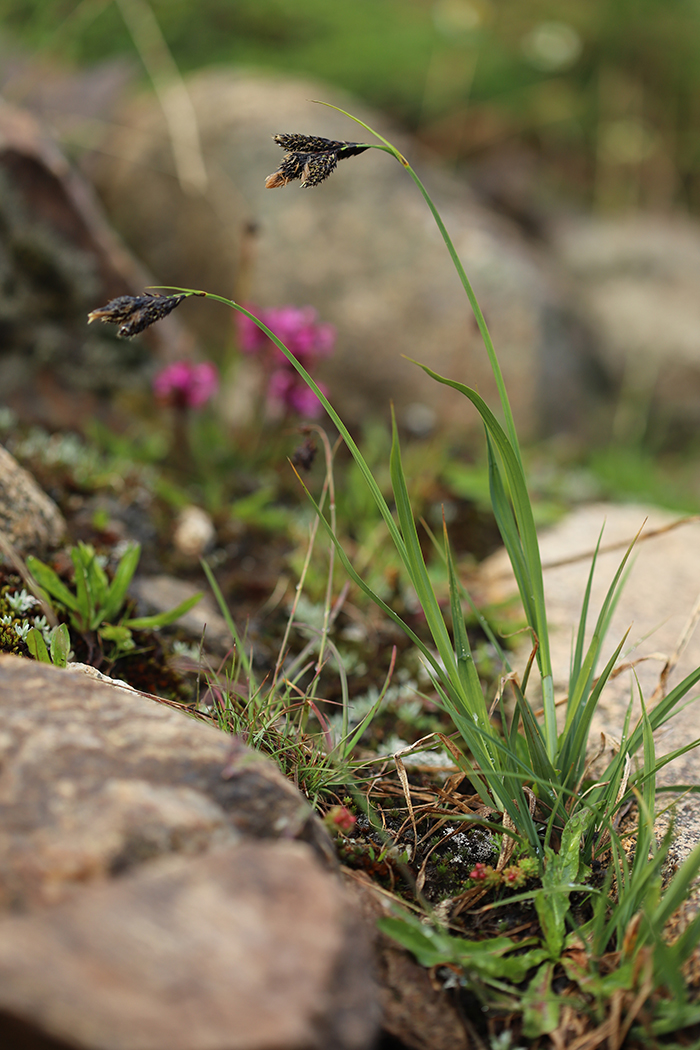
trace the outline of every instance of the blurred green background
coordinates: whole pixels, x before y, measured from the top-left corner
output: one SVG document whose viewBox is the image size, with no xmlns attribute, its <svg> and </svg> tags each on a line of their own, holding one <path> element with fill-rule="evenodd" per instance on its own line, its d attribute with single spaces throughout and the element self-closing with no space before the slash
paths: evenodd
<svg viewBox="0 0 700 1050">
<path fill-rule="evenodd" d="M 346 3 L 323 0 L 152 0 L 152 7 L 176 62 L 184 72 L 214 63 L 254 65 L 320 78 L 345 88 L 388 113 L 455 164 L 475 168 L 496 154 L 519 152 L 536 166 L 538 191 L 547 207 L 552 195 L 601 209 L 683 206 L 696 212 L 700 206 L 700 97 L 700 4 L 695 0 L 354 0 Z M 117 0 L 0 0 L 0 16 L 7 40 L 83 65 L 135 52 Z"/>
</svg>

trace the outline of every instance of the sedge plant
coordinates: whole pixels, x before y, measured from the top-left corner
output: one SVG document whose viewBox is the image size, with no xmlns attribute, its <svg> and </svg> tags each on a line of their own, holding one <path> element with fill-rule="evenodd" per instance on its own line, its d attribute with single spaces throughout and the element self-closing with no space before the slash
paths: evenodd
<svg viewBox="0 0 700 1050">
<path fill-rule="evenodd" d="M 588 782 L 587 749 L 592 718 L 624 644 L 623 638 L 601 671 L 598 666 L 605 636 L 624 578 L 630 547 L 611 583 L 589 639 L 586 643 L 595 555 L 583 597 L 579 625 L 573 649 L 566 702 L 561 720 L 557 717 L 540 551 L 517 432 L 500 365 L 482 312 L 458 254 L 434 202 L 406 158 L 395 146 L 346 112 L 377 140 L 372 142 L 341 142 L 297 134 L 276 135 L 275 140 L 287 152 L 278 170 L 266 179 L 270 189 L 298 180 L 308 188 L 323 182 L 341 161 L 377 148 L 396 160 L 418 187 L 437 225 L 475 317 L 494 376 L 499 399 L 498 415 L 473 388 L 420 365 L 429 377 L 460 392 L 480 416 L 485 431 L 491 506 L 512 566 L 534 651 L 521 680 L 504 660 L 515 713 L 496 729 L 479 679 L 465 624 L 465 596 L 457 575 L 446 529 L 442 541 L 449 586 L 449 614 L 444 612 L 430 578 L 410 500 L 396 423 L 392 423 L 390 474 L 395 510 L 391 509 L 358 445 L 317 382 L 263 320 L 232 300 L 196 289 L 168 288 L 178 294 L 120 298 L 90 316 L 128 326 L 131 335 L 166 314 L 191 294 L 222 302 L 255 324 L 286 358 L 322 404 L 348 448 L 378 510 L 423 611 L 433 646 L 425 644 L 354 568 L 321 504 L 312 499 L 320 521 L 350 579 L 404 630 L 421 654 L 437 695 L 463 740 L 462 764 L 483 803 L 500 811 L 509 834 L 538 861 L 542 890 L 533 893 L 543 936 L 525 955 L 510 959 L 511 945 L 493 945 L 493 964 L 474 965 L 482 985 L 509 978 L 512 983 L 537 966 L 523 999 L 530 1035 L 554 1031 L 560 1014 L 551 991 L 552 971 L 568 944 L 570 894 L 585 889 L 599 901 L 583 942 L 588 959 L 602 955 L 619 940 L 623 959 L 630 961 L 631 983 L 639 980 L 638 954 L 654 943 L 660 957 L 679 966 L 692 949 L 697 926 L 674 947 L 660 948 L 663 925 L 700 869 L 700 852 L 694 850 L 661 899 L 659 895 L 662 849 L 656 849 L 652 830 L 656 772 L 662 765 L 700 742 L 696 741 L 657 760 L 652 735 L 671 717 L 700 677 L 699 667 L 633 724 L 631 702 L 618 751 L 592 782 Z M 452 945 L 447 934 L 404 927 L 403 941 L 426 963 L 461 962 L 472 949 Z M 588 866 L 600 856 L 612 857 L 617 903 L 610 916 L 606 897 L 587 883 Z M 636 798 L 640 814 L 637 848 L 633 862 L 626 859 L 616 827 L 621 809 Z M 633 944 L 624 945 L 624 932 L 633 918 L 639 931 Z M 667 975 L 657 968 L 656 981 L 668 985 Z M 632 759 L 640 752 L 643 765 L 635 772 Z M 680 984 L 670 990 L 682 999 Z M 388 931 L 401 939 L 398 926 Z"/>
</svg>

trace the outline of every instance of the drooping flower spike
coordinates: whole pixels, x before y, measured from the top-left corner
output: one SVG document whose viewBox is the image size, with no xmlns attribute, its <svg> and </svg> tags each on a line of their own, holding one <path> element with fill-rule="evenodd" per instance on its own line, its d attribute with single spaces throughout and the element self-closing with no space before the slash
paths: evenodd
<svg viewBox="0 0 700 1050">
<path fill-rule="evenodd" d="M 362 154 L 369 146 L 351 142 L 332 140 L 319 137 L 295 134 L 280 134 L 273 136 L 275 142 L 287 152 L 278 170 L 267 177 L 265 184 L 267 188 L 276 188 L 285 186 L 291 181 L 300 179 L 302 187 L 316 187 L 333 173 L 339 160 Z"/>
<path fill-rule="evenodd" d="M 88 323 L 99 321 L 120 325 L 117 333 L 120 338 L 131 338 L 171 313 L 183 300 L 191 295 L 206 295 L 202 292 L 189 292 L 185 294 L 173 295 L 166 295 L 146 293 L 142 296 L 121 296 L 110 301 L 104 307 L 93 310 L 88 316 Z"/>
</svg>

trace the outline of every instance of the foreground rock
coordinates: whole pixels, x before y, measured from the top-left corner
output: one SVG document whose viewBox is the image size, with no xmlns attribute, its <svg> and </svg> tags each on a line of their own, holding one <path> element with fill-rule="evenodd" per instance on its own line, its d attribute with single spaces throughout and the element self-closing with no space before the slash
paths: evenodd
<svg viewBox="0 0 700 1050">
<path fill-rule="evenodd" d="M 356 915 L 338 884 L 321 869 L 307 848 L 295 842 L 231 845 L 194 860 L 158 861 L 123 879 L 84 890 L 70 902 L 33 916 L 7 919 L 0 923 L 0 1011 L 32 1022 L 41 1032 L 79 1047 L 99 1047 L 108 1050 L 237 1050 L 245 1048 L 368 1048 L 375 1022 L 367 971 L 369 960 Z M 9 1049 L 0 1016 L 0 1041 Z"/>
<path fill-rule="evenodd" d="M 700 665 L 700 636 L 696 631 L 700 593 L 700 522 L 693 519 L 680 527 L 669 529 L 681 516 L 654 508 L 631 505 L 598 504 L 578 508 L 556 526 L 542 533 L 541 542 L 555 687 L 560 697 L 566 695 L 571 646 L 578 624 L 591 558 L 603 525 L 604 533 L 592 591 L 587 639 L 591 637 L 602 602 L 629 543 L 644 525 L 644 529 L 631 560 L 632 567 L 611 622 L 598 670 L 603 668 L 627 630 L 631 630 L 620 660 L 633 662 L 646 704 L 656 703 L 662 694 L 657 692 L 661 675 L 670 660 L 663 688 L 664 695 Z M 607 684 L 592 728 L 592 741 L 600 731 L 619 739 L 631 694 L 638 696 L 631 668 Z M 693 687 L 673 718 L 656 736 L 658 756 L 700 739 L 700 687 Z M 483 564 L 479 578 L 483 599 L 497 602 L 517 593 L 505 551 L 499 552 Z M 674 859 L 681 860 L 700 839 L 700 806 L 697 795 L 689 795 L 676 807 Z M 690 751 L 661 770 L 657 779 L 660 785 L 700 783 L 700 749 Z M 641 707 L 635 702 L 634 718 L 638 717 Z"/>
<path fill-rule="evenodd" d="M 30 473 L 20 466 L 14 458 L 4 447 L 0 446 L 0 531 L 19 553 L 39 552 L 59 544 L 65 532 L 66 524 L 59 509 L 46 493 L 42 491 Z"/>
<path fill-rule="evenodd" d="M 88 1050 L 224 1050 L 275 1048 L 361 1050 L 371 1045 L 377 1024 L 368 947 L 354 907 L 327 866 L 333 855 L 328 838 L 305 801 L 269 761 L 215 730 L 131 690 L 13 657 L 0 657 L 0 927 L 0 1044 L 6 1048 L 68 1046 Z"/>
<path fill-rule="evenodd" d="M 334 402 L 349 419 L 363 420 L 369 412 L 386 414 L 393 398 L 402 422 L 418 431 L 438 422 L 462 430 L 476 425 L 474 413 L 457 394 L 433 383 L 401 355 L 418 359 L 491 397 L 494 387 L 483 346 L 467 301 L 439 233 L 417 189 L 394 159 L 374 150 L 343 162 L 331 179 L 318 188 L 300 191 L 299 182 L 272 193 L 265 189 L 265 177 L 277 168 L 284 154 L 270 138 L 281 131 L 304 132 L 337 139 L 362 139 L 364 130 L 337 112 L 309 102 L 318 97 L 355 113 L 407 151 L 432 191 L 482 303 L 506 376 L 520 427 L 531 433 L 550 427 L 573 427 L 586 411 L 585 340 L 581 327 L 574 322 L 559 283 L 513 225 L 476 204 L 465 184 L 448 176 L 397 134 L 386 120 L 326 85 L 231 71 L 211 71 L 190 78 L 188 85 L 196 113 L 206 181 L 194 186 L 178 174 L 161 106 L 154 97 L 143 97 L 121 111 L 109 133 L 109 153 L 91 157 L 90 170 L 114 224 L 162 282 L 195 287 L 266 306 L 309 303 L 338 328 L 337 354 L 323 366 Z M 227 346 L 233 317 L 223 306 L 193 301 L 181 309 L 181 316 L 195 320 L 211 345 Z M 239 425 L 256 401 L 241 379 L 242 396 L 229 411 Z"/>
</svg>

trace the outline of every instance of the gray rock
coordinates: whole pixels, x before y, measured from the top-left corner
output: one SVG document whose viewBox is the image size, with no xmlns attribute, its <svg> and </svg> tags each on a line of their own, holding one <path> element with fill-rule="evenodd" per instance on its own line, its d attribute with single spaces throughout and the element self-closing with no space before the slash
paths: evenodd
<svg viewBox="0 0 700 1050">
<path fill-rule="evenodd" d="M 422 430 L 436 423 L 463 430 L 476 425 L 474 412 L 459 395 L 433 383 L 401 355 L 412 357 L 493 397 L 494 385 L 483 346 L 467 301 L 439 233 L 415 185 L 395 160 L 376 150 L 342 162 L 334 176 L 318 188 L 301 191 L 298 182 L 272 193 L 264 188 L 265 177 L 276 169 L 283 155 L 270 136 L 282 131 L 297 131 L 341 139 L 363 140 L 364 130 L 336 111 L 309 103 L 318 97 L 354 112 L 410 154 L 438 204 L 484 309 L 508 381 L 518 423 L 529 434 L 551 426 L 573 427 L 587 408 L 582 376 L 587 351 L 581 329 L 570 314 L 567 297 L 554 274 L 514 227 L 477 204 L 464 183 L 447 175 L 378 115 L 326 85 L 223 70 L 200 73 L 187 81 L 197 118 L 208 182 L 204 193 L 180 187 L 160 104 L 152 97 L 142 97 L 120 112 L 109 135 L 109 154 L 94 155 L 89 167 L 112 221 L 162 282 L 200 288 L 264 306 L 310 304 L 339 329 L 337 351 L 320 372 L 330 385 L 332 399 L 347 418 L 360 421 L 370 412 L 386 415 L 392 398 L 405 424 Z M 232 319 L 218 304 L 192 301 L 180 309 L 221 352 L 229 340 Z M 256 403 L 244 368 L 228 409 L 233 421 L 245 422 Z"/>
<path fill-rule="evenodd" d="M 621 404 L 617 422 L 620 437 L 637 437 L 648 424 L 650 416 L 665 428 L 680 429 L 695 435 L 700 417 L 700 298 L 697 291 L 700 278 L 700 223 L 686 215 L 635 215 L 626 217 L 569 219 L 553 227 L 553 247 L 572 274 L 581 300 L 581 307 L 596 332 L 600 365 L 621 388 Z"/>
<path fill-rule="evenodd" d="M 0 1040 L 9 1050 L 7 1018 L 30 1019 L 37 1037 L 60 1039 L 82 1050 L 337 1050 L 369 1050 L 377 1024 L 368 949 L 358 925 L 359 914 L 338 883 L 319 867 L 307 846 L 286 842 L 230 846 L 195 859 L 160 860 L 125 878 L 85 889 L 72 900 L 46 911 L 0 921 Z"/>
<path fill-rule="evenodd" d="M 30 473 L 20 466 L 14 458 L 4 447 L 0 446 L 0 530 L 19 553 L 40 553 L 48 548 L 58 546 L 65 532 L 66 524 L 58 507 L 38 485 Z"/>
</svg>

